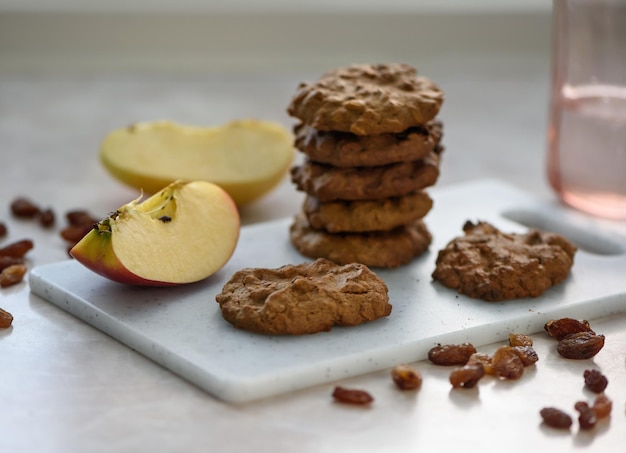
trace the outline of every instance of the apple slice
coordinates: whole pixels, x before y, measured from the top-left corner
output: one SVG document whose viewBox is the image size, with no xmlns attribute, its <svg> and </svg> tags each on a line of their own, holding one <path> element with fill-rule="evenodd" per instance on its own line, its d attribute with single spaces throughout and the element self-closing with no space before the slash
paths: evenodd
<svg viewBox="0 0 626 453">
<path fill-rule="evenodd" d="M 167 286 L 194 282 L 207 278 L 223 267 L 233 254 L 239 237 L 240 221 L 238 210 L 230 196 L 217 185 L 204 181 L 183 182 L 177 180 L 142 202 L 138 199 L 128 203 L 97 224 L 70 250 L 70 254 L 78 261 L 96 273 L 121 283 L 152 286 Z"/>
<path fill-rule="evenodd" d="M 286 175 L 295 155 L 293 135 L 279 124 L 265 121 L 249 120 L 239 120 L 215 127 L 186 126 L 167 121 L 145 122 L 112 131 L 103 141 L 100 148 L 100 159 L 106 169 L 121 182 L 152 194 L 176 179 L 205 180 L 215 183 L 227 191 L 238 205 L 246 204 L 263 196 L 276 186 Z"/>
</svg>

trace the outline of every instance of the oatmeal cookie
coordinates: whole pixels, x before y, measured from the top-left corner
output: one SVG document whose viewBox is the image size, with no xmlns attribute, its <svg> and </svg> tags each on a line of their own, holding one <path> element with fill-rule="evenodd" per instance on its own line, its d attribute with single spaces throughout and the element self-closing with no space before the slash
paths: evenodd
<svg viewBox="0 0 626 453">
<path fill-rule="evenodd" d="M 504 233 L 487 222 L 474 223 L 467 221 L 463 227 L 465 235 L 452 240 L 438 254 L 435 270 L 432 275 L 433 279 L 444 285 L 470 297 L 490 301 L 496 301 L 539 296 L 552 286 L 558 284 L 566 278 L 573 264 L 576 247 L 563 237 L 557 234 L 533 229 L 524 234 Z"/>
<path fill-rule="evenodd" d="M 439 176 L 440 155 L 436 152 L 431 152 L 425 158 L 409 162 L 403 162 L 376 167 L 360 167 L 342 168 L 316 163 L 308 159 L 303 164 L 291 167 L 291 178 L 297 189 L 315 197 L 321 202 L 327 202 L 337 200 L 373 200 L 401 196 L 424 189 L 435 184 Z"/>
<path fill-rule="evenodd" d="M 299 119 L 304 123 L 318 130 L 349 132 L 358 135 L 372 135 L 386 133 L 399 133 L 411 127 L 426 124 L 438 114 L 443 101 L 443 94 L 439 87 L 427 78 L 417 76 L 417 70 L 408 64 L 354 64 L 327 72 L 317 81 L 313 83 L 304 82 L 300 84 L 287 110 L 290 115 Z"/>
<path fill-rule="evenodd" d="M 406 264 L 426 251 L 431 243 L 432 237 L 425 224 L 420 220 L 387 232 L 355 233 L 340 233 L 334 234 L 311 228 L 304 214 L 297 214 L 290 228 L 290 241 L 301 254 L 311 258 L 326 258 L 338 264 L 344 264 L 356 262 L 372 267 L 387 268 L 394 268 Z"/>
<path fill-rule="evenodd" d="M 443 134 L 441 121 L 434 120 L 423 126 L 412 127 L 402 132 L 362 136 L 344 132 L 328 131 L 319 131 L 302 123 L 294 126 L 295 142 L 295 147 L 306 155 L 313 161 L 339 167 L 366 167 L 387 165 L 391 163 L 413 161 L 423 158 L 435 149 L 440 142 Z"/>
<path fill-rule="evenodd" d="M 297 335 L 328 331 L 334 326 L 352 326 L 388 316 L 393 308 L 389 303 L 388 289 L 384 281 L 364 265 L 355 263 L 339 266 L 325 259 L 319 259 L 314 262 L 295 265 L 286 265 L 276 269 L 248 268 L 237 271 L 224 286 L 222 292 L 215 297 L 224 318 L 238 328 L 264 334 Z"/>
<path fill-rule="evenodd" d="M 332 233 L 347 232 L 386 231 L 404 225 L 409 224 L 416 220 L 423 218 L 432 208 L 433 202 L 429 195 L 422 190 L 408 195 L 377 200 L 351 201 L 345 201 L 341 200 L 323 203 L 311 195 L 307 195 L 303 204 L 303 211 L 307 218 L 312 229 L 325 230 Z"/>
</svg>

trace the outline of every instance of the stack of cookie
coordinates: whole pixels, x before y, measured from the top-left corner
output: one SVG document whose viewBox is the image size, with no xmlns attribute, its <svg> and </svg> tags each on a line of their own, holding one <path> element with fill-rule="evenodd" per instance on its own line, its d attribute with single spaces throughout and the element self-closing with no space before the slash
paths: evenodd
<svg viewBox="0 0 626 453">
<path fill-rule="evenodd" d="M 373 267 L 392 268 L 407 264 L 430 246 L 431 236 L 423 220 L 433 205 L 425 189 L 438 180 L 442 130 L 442 123 L 435 118 L 443 101 L 443 93 L 433 82 L 417 75 L 415 68 L 405 64 L 353 65 L 327 72 L 316 83 L 301 83 L 287 110 L 290 115 L 301 121 L 294 127 L 296 148 L 306 155 L 304 162 L 291 168 L 291 178 L 297 189 L 306 193 L 303 205 L 290 228 L 290 241 L 303 255 L 313 258 L 325 258 L 339 264 L 357 262 Z"/>
</svg>

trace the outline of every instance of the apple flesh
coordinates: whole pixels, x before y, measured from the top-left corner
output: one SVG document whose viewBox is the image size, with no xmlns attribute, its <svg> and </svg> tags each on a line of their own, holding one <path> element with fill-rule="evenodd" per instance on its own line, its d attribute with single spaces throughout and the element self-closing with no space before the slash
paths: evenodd
<svg viewBox="0 0 626 453">
<path fill-rule="evenodd" d="M 100 146 L 99 156 L 104 168 L 119 181 L 148 193 L 153 193 L 175 180 L 204 180 L 215 183 L 224 189 L 239 206 L 247 204 L 265 195 L 281 182 L 287 174 L 295 154 L 293 134 L 279 124 L 267 121 L 251 120 L 236 120 L 220 126 L 206 127 L 183 125 L 168 121 L 143 122 L 109 132 Z"/>
<path fill-rule="evenodd" d="M 230 196 L 217 185 L 204 181 L 194 181 L 190 182 L 176 181 L 143 201 L 135 200 L 123 206 L 101 221 L 70 250 L 70 254 L 79 262 L 94 272 L 117 282 L 136 285 L 157 286 L 169 286 L 200 281 L 215 273 L 227 263 L 234 252 L 239 237 L 240 219 L 236 205 Z"/>
</svg>

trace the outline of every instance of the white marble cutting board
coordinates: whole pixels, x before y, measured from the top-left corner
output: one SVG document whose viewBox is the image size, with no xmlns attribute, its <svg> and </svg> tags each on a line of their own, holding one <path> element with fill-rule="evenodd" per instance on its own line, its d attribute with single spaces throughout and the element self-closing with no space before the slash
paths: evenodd
<svg viewBox="0 0 626 453">
<path fill-rule="evenodd" d="M 506 339 L 509 332 L 530 333 L 540 332 L 548 319 L 566 316 L 593 319 L 626 310 L 626 231 L 621 224 L 590 219 L 554 204 L 540 204 L 524 193 L 501 182 L 488 180 L 429 190 L 435 205 L 425 220 L 434 237 L 430 251 L 407 266 L 393 270 L 375 270 L 388 284 L 393 311 L 389 317 L 365 325 L 298 337 L 265 336 L 237 330 L 222 319 L 215 296 L 234 272 L 245 267 L 275 267 L 307 261 L 292 248 L 288 240 L 288 228 L 291 218 L 242 228 L 240 241 L 232 259 L 220 272 L 201 283 L 171 288 L 149 288 L 124 286 L 104 279 L 71 260 L 35 267 L 29 277 L 31 291 L 113 337 L 222 400 L 233 402 L 249 401 L 423 359 L 434 344 L 469 341 L 478 346 Z M 580 247 L 570 278 L 539 298 L 493 303 L 470 299 L 432 282 L 431 276 L 437 251 L 454 237 L 462 234 L 462 225 L 467 220 L 486 220 L 506 231 L 525 231 L 528 225 L 563 233 Z"/>
</svg>

